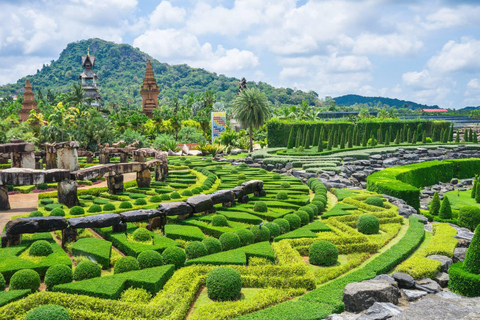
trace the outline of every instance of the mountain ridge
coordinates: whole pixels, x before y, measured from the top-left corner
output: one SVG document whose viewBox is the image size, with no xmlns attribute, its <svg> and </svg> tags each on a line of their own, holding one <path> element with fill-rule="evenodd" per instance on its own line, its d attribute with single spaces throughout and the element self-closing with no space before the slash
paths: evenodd
<svg viewBox="0 0 480 320">
<path fill-rule="evenodd" d="M 401 108 L 407 103 L 409 109 L 413 109 L 434 108 L 432 109 L 440 108 L 436 105 L 427 105 L 416 103 L 411 101 L 398 99 L 394 98 L 380 97 L 370 97 L 352 94 L 345 95 L 333 98 L 338 106 L 350 106 L 356 103 L 361 104 L 370 104 L 371 106 L 375 106 L 379 103 L 389 105 L 390 107 Z"/>
</svg>

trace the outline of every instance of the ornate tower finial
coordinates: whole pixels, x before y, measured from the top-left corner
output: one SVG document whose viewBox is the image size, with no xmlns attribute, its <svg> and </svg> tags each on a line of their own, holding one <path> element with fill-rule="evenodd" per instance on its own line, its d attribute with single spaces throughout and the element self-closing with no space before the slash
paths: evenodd
<svg viewBox="0 0 480 320">
<path fill-rule="evenodd" d="M 89 54 L 89 45 L 87 48 L 87 56 L 91 56 Z"/>
</svg>

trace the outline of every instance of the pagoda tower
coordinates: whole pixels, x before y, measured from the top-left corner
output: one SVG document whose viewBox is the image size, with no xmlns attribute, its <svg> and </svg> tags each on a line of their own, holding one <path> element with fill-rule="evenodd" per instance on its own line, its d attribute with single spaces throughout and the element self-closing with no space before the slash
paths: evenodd
<svg viewBox="0 0 480 320">
<path fill-rule="evenodd" d="M 80 74 L 79 78 L 82 82 L 82 87 L 85 93 L 85 99 L 91 99 L 92 103 L 90 105 L 98 107 L 101 100 L 103 100 L 98 92 L 99 89 L 98 84 L 98 77 L 93 70 L 95 62 L 95 57 L 90 55 L 88 49 L 87 55 L 82 57 L 82 66 L 84 69 L 82 73 Z"/>
<path fill-rule="evenodd" d="M 24 122 L 28 120 L 29 114 L 31 110 L 38 110 L 37 108 L 37 104 L 35 100 L 33 90 L 32 92 L 32 87 L 28 78 L 27 77 L 25 88 L 24 99 L 22 103 L 22 107 L 20 111 L 20 122 Z"/>
<path fill-rule="evenodd" d="M 152 117 L 153 111 L 155 109 L 158 107 L 158 95 L 160 91 L 155 79 L 151 62 L 148 59 L 145 76 L 141 89 L 142 101 L 142 113 L 146 115 L 150 118 Z"/>
</svg>

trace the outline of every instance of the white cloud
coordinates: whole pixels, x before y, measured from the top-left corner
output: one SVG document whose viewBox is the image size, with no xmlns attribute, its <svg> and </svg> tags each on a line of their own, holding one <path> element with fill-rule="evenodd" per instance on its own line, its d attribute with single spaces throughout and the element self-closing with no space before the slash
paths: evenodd
<svg viewBox="0 0 480 320">
<path fill-rule="evenodd" d="M 473 73 L 480 71 L 480 41 L 472 38 L 463 37 L 460 42 L 450 41 L 444 45 L 441 51 L 438 55 L 434 56 L 428 61 L 427 65 L 429 69 L 441 73 L 454 73 L 458 72 Z"/>
<path fill-rule="evenodd" d="M 354 47 L 353 48 L 353 52 L 359 54 L 371 54 L 395 56 L 404 56 L 417 53 L 423 46 L 422 42 L 413 36 L 397 34 L 378 35 L 368 33 L 370 34 L 362 34 L 356 38 Z"/>
<path fill-rule="evenodd" d="M 476 98 L 480 98 L 480 79 L 474 78 L 475 79 L 471 79 L 467 84 L 467 89 L 465 92 L 465 96 L 476 96 Z M 477 100 L 476 103 L 479 104 L 480 104 L 480 100 Z"/>
<path fill-rule="evenodd" d="M 430 30 L 435 30 L 444 29 L 461 26 L 469 24 L 478 24 L 480 20 L 480 6 L 468 5 L 461 5 L 453 8 L 447 7 L 443 7 L 439 9 L 433 13 L 427 15 L 424 22 L 422 24 L 425 29 Z"/>
<path fill-rule="evenodd" d="M 162 1 L 155 9 L 152 13 L 149 18 L 150 27 L 152 29 L 165 27 L 174 24 L 178 24 L 184 22 L 186 15 L 186 9 L 178 7 L 173 7 L 169 1 Z"/>
</svg>

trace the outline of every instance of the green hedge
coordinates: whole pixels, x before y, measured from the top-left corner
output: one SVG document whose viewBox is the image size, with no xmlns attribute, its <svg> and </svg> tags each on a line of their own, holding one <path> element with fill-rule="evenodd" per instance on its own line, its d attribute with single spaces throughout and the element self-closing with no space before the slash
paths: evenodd
<svg viewBox="0 0 480 320">
<path fill-rule="evenodd" d="M 465 296 L 471 297 L 475 297 L 480 296 L 480 274 L 475 274 L 464 270 L 462 261 L 454 264 L 449 267 L 449 281 L 448 285 L 450 290 Z"/>
<path fill-rule="evenodd" d="M 205 237 L 202 231 L 198 227 L 181 225 L 167 224 L 165 227 L 165 236 L 171 239 L 181 239 L 187 241 L 202 241 Z"/>
<path fill-rule="evenodd" d="M 0 294 L 0 307 L 12 302 L 23 298 L 32 293 L 30 289 L 25 289 L 23 290 L 19 290 L 1 291 Z"/>
<path fill-rule="evenodd" d="M 77 256 L 86 256 L 93 259 L 101 265 L 103 269 L 108 269 L 110 263 L 110 259 L 112 247 L 112 242 L 104 240 L 95 238 L 81 238 L 74 243 L 72 247 L 72 255 Z"/>
</svg>

